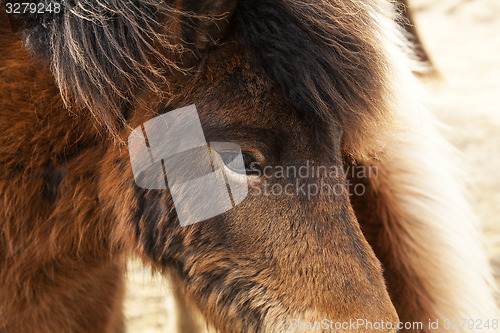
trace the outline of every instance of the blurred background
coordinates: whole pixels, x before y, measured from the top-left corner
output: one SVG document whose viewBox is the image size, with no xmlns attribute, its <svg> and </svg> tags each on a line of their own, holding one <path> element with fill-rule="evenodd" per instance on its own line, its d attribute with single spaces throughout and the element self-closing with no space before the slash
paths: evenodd
<svg viewBox="0 0 500 333">
<path fill-rule="evenodd" d="M 485 236 L 485 246 L 495 270 L 495 278 L 500 285 L 500 198 L 500 0 L 409 0 L 422 42 L 439 73 L 439 77 L 422 79 L 430 97 L 430 107 L 442 121 L 450 126 L 450 130 L 446 134 L 459 150 L 465 154 L 470 186 L 470 197 L 482 224 Z M 172 290 L 167 281 L 158 276 L 153 276 L 148 268 L 144 268 L 136 261 L 131 261 L 129 266 L 127 291 L 125 310 L 128 331 L 132 333 L 176 333 L 176 311 L 172 298 Z"/>
</svg>

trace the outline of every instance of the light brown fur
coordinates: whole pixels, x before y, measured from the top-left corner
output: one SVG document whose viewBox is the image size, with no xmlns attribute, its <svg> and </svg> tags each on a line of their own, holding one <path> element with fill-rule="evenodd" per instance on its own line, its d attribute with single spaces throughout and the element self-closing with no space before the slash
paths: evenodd
<svg viewBox="0 0 500 333">
<path fill-rule="evenodd" d="M 299 1 L 245 3 L 210 1 L 196 10 L 187 26 L 180 25 L 182 2 L 160 12 L 173 14 L 164 23 L 172 34 L 166 37 L 157 31 L 144 45 L 157 46 L 164 58 L 137 65 L 148 53 L 128 48 L 125 57 L 137 57 L 135 66 L 119 68 L 125 75 L 111 85 L 109 81 L 121 59 L 98 57 L 95 48 L 87 66 L 79 67 L 78 54 L 67 51 L 96 36 L 82 34 L 65 41 L 56 28 L 74 30 L 70 26 L 51 26 L 52 38 L 60 38 L 46 56 L 41 31 L 26 30 L 24 41 L 9 29 L 7 18 L 0 20 L 0 300 L 0 332 L 121 332 L 124 328 L 122 312 L 124 258 L 134 252 L 147 264 L 175 278 L 178 294 L 220 332 L 287 332 L 291 320 L 316 321 L 325 318 L 340 321 L 361 318 L 392 323 L 467 318 L 496 318 L 489 267 L 480 246 L 476 228 L 453 164 L 454 152 L 439 134 L 435 120 L 421 105 L 418 85 L 410 73 L 409 49 L 398 30 L 393 8 L 385 1 Z M 231 211 L 192 226 L 180 227 L 169 191 L 144 190 L 135 185 L 125 141 L 133 128 L 159 114 L 195 103 L 208 141 L 235 141 L 247 152 L 264 158 L 264 164 L 298 166 L 307 161 L 338 167 L 354 165 L 375 166 L 380 172 L 375 178 L 321 178 L 329 184 L 363 183 L 369 191 L 360 197 L 320 195 L 312 198 L 251 196 Z M 117 57 L 121 40 L 111 38 L 103 51 Z M 255 180 L 258 189 L 268 181 L 284 185 L 292 179 Z M 215 15 L 223 29 L 215 29 L 205 15 Z M 137 17 L 131 12 L 120 18 L 133 25 Z M 321 180 L 308 178 L 299 181 L 314 185 Z M 138 73 L 134 86 L 124 79 Z M 84 24 L 67 12 L 74 25 Z M 309 48 L 299 49 L 307 39 Z M 155 72 L 164 65 L 165 73 Z M 183 40 L 181 33 L 193 39 Z M 342 333 L 356 332 L 345 328 Z"/>
</svg>

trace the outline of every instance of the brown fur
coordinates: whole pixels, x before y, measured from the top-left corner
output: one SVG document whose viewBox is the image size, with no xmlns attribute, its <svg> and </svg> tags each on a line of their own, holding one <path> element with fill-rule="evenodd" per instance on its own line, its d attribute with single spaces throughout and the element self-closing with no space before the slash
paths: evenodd
<svg viewBox="0 0 500 333">
<path fill-rule="evenodd" d="M 0 299 L 0 332 L 116 332 L 124 330 L 120 304 L 123 292 L 123 265 L 118 252 L 112 251 L 106 234 L 110 232 L 109 216 L 104 216 L 98 207 L 97 184 L 91 180 L 98 176 L 86 161 L 102 159 L 103 150 L 98 144 L 100 138 L 94 125 L 84 114 L 78 117 L 65 112 L 59 93 L 46 66 L 29 57 L 19 41 L 2 28 L 0 40 L 1 52 L 0 64 L 1 90 L 0 94 L 1 132 L 0 144 L 3 148 L 0 158 L 2 169 L 0 188 L 2 194 L 0 240 Z"/>
<path fill-rule="evenodd" d="M 77 26 L 90 25 L 65 12 L 68 25 L 50 25 L 49 32 L 26 28 L 23 40 L 10 30 L 4 17 L 0 23 L 0 198 L 0 332 L 121 332 L 124 328 L 122 312 L 124 258 L 133 252 L 153 267 L 173 276 L 187 308 L 196 308 L 219 332 L 286 332 L 291 318 L 312 322 L 326 318 L 338 321 L 361 318 L 375 322 L 424 321 L 451 315 L 476 315 L 477 298 L 465 298 L 464 304 L 454 304 L 457 292 L 471 296 L 474 290 L 453 275 L 458 270 L 441 263 L 457 263 L 451 252 L 458 249 L 435 224 L 439 217 L 428 214 L 417 218 L 410 206 L 430 208 L 454 204 L 421 183 L 434 172 L 424 164 L 415 166 L 404 151 L 418 147 L 415 138 L 403 133 L 405 116 L 398 114 L 399 88 L 393 79 L 399 70 L 388 53 L 383 27 L 375 18 L 392 20 L 386 1 L 261 1 L 250 2 L 208 1 L 199 6 L 175 1 L 167 8 L 150 1 L 143 2 L 158 9 L 163 23 L 147 25 L 152 38 L 141 42 L 142 33 L 133 36 L 140 47 L 155 47 L 160 59 L 143 50 L 127 49 L 123 56 L 132 62 L 121 63 L 120 47 L 134 47 L 112 34 L 103 50 L 91 49 L 86 68 L 77 54 L 67 51 L 103 35 L 99 28 L 66 38 L 58 28 L 75 33 Z M 369 190 L 365 196 L 331 195 L 280 197 L 250 196 L 233 210 L 192 226 L 180 227 L 169 191 L 145 190 L 135 186 L 125 142 L 132 129 L 157 115 L 190 104 L 196 104 L 207 141 L 236 141 L 244 150 L 263 158 L 268 165 L 301 166 L 307 161 L 343 168 L 353 164 L 376 165 L 381 175 L 374 179 L 321 178 L 329 184 L 364 183 Z M 486 283 L 487 273 L 479 272 L 474 283 L 483 290 L 484 308 L 495 312 Z M 254 182 L 258 189 L 268 182 L 283 184 L 296 179 L 259 179 Z M 133 11 L 117 20 L 128 26 L 137 24 Z M 307 184 L 319 183 L 320 179 L 298 179 Z M 47 34 L 52 36 L 53 48 L 46 48 Z M 110 81 L 117 69 L 123 76 Z M 120 1 L 108 0 L 111 5 L 122 6 Z M 476 239 L 470 238 L 471 248 L 476 249 Z M 75 100 L 70 111 L 64 105 Z M 99 57 L 100 50 L 111 57 Z M 434 246 L 445 251 L 432 252 Z"/>
</svg>

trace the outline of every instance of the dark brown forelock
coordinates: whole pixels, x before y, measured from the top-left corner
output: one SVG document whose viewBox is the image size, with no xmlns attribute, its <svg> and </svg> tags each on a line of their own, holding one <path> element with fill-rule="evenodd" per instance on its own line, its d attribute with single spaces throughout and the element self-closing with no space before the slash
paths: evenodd
<svg viewBox="0 0 500 333">
<path fill-rule="evenodd" d="M 220 20 L 220 15 L 202 15 L 189 11 L 182 11 L 182 1 L 143 0 L 139 1 L 104 0 L 99 2 L 91 1 L 79 1 L 72 10 L 65 9 L 60 15 L 26 16 L 23 33 L 27 47 L 40 58 L 44 58 L 51 62 L 54 75 L 62 96 L 67 105 L 76 105 L 85 107 L 116 136 L 120 125 L 126 122 L 123 113 L 128 104 L 136 100 L 136 95 L 144 90 L 160 95 L 169 95 L 165 88 L 169 82 L 169 76 L 174 72 L 183 72 L 187 74 L 192 64 L 184 63 L 184 59 L 196 56 L 191 44 L 182 42 L 181 24 L 185 30 L 189 28 L 188 19 Z"/>
<path fill-rule="evenodd" d="M 247 48 L 252 56 L 257 59 L 269 75 L 280 87 L 284 100 L 290 105 L 302 111 L 310 119 L 322 121 L 341 126 L 344 134 L 344 147 L 348 150 L 359 144 L 363 137 L 371 136 L 373 131 L 379 131 L 389 122 L 387 108 L 387 87 L 386 58 L 381 51 L 373 15 L 378 10 L 376 5 L 353 0 L 341 1 L 316 1 L 296 0 L 292 1 L 254 0 L 241 1 L 237 13 L 237 37 Z"/>
<path fill-rule="evenodd" d="M 147 90 L 159 95 L 170 94 L 164 88 L 168 83 L 170 73 L 187 69 L 180 59 L 187 54 L 196 57 L 198 47 L 205 51 L 218 39 L 212 36 L 220 25 L 221 17 L 229 16 L 237 1 L 208 0 L 194 6 L 192 1 L 168 1 L 146 0 L 131 3 L 118 0 L 105 0 L 100 2 L 80 1 L 75 8 L 51 19 L 49 25 L 46 18 L 31 18 L 24 32 L 28 47 L 38 53 L 47 55 L 51 61 L 56 80 L 66 101 L 72 101 L 86 107 L 113 132 L 117 129 L 117 124 L 126 122 L 122 113 L 140 90 Z M 309 119 L 340 125 L 344 130 L 345 146 L 352 146 L 376 126 L 386 122 L 386 75 L 384 57 L 379 49 L 374 19 L 369 10 L 375 10 L 376 4 L 352 0 L 334 1 L 278 0 L 243 0 L 238 3 L 232 30 L 238 41 L 244 44 L 251 55 L 258 60 L 270 78 L 277 83 L 286 102 L 291 106 L 304 112 Z M 183 41 L 186 34 L 206 34 Z M 182 11 L 175 8 L 186 8 L 190 12 Z"/>
</svg>

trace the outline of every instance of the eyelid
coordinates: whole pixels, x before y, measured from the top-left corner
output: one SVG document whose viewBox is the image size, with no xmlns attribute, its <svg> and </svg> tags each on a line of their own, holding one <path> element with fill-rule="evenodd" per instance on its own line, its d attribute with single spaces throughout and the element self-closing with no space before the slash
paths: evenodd
<svg viewBox="0 0 500 333">
<path fill-rule="evenodd" d="M 253 174 L 248 175 L 246 172 L 246 168 L 241 172 L 237 172 L 231 169 L 223 160 L 221 156 L 224 152 L 235 153 L 235 154 L 239 153 L 233 150 L 226 149 L 220 150 L 215 149 L 211 148 L 214 168 L 222 168 L 225 172 L 226 176 L 236 181 L 241 182 L 245 182 L 249 181 L 254 182 L 260 179 L 260 175 L 251 175 Z M 261 166 L 262 165 L 255 157 L 252 153 L 245 150 L 240 153 L 245 154 L 250 155 L 255 162 L 251 163 L 256 163 Z"/>
<path fill-rule="evenodd" d="M 231 170 L 224 162 L 221 156 L 220 157 L 220 152 L 214 149 L 211 149 L 212 161 L 214 168 L 219 168 L 223 169 L 226 176 L 227 177 L 234 181 L 242 183 L 248 181 L 248 177 L 245 172 L 245 174 L 238 173 Z"/>
</svg>

